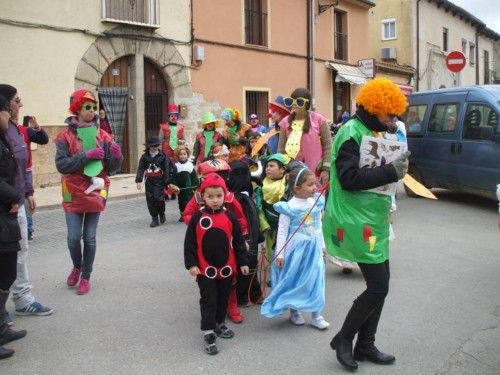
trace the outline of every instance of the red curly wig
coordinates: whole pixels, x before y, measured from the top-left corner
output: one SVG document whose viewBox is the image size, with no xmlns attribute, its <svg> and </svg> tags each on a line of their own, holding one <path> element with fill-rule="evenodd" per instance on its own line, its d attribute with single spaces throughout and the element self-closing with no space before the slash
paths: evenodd
<svg viewBox="0 0 500 375">
<path fill-rule="evenodd" d="M 85 89 L 79 89 L 72 93 L 70 97 L 70 104 L 69 109 L 72 114 L 77 115 L 80 110 L 85 102 L 90 101 L 96 103 L 97 103 L 97 101 L 94 94 L 90 91 Z"/>
</svg>

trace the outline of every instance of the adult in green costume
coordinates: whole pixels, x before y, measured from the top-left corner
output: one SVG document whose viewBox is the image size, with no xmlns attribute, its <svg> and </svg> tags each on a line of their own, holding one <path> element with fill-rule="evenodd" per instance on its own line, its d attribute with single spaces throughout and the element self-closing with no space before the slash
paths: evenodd
<svg viewBox="0 0 500 375">
<path fill-rule="evenodd" d="M 395 359 L 393 355 L 381 353 L 374 345 L 376 331 L 388 290 L 390 273 L 389 268 L 389 211 L 391 204 L 390 196 L 369 192 L 365 190 L 396 182 L 404 176 L 408 167 L 408 155 L 404 154 L 392 163 L 372 168 L 360 168 L 360 144 L 363 136 L 376 136 L 385 131 L 392 115 L 404 113 L 407 106 L 406 98 L 397 86 L 387 79 L 374 79 L 364 86 L 356 99 L 359 106 L 353 118 L 341 127 L 334 140 L 331 153 L 330 189 L 323 224 L 323 228 L 327 250 L 330 255 L 358 263 L 366 283 L 367 288 L 354 302 L 339 333 L 334 337 L 330 344 L 341 364 L 350 369 L 356 369 L 359 365 L 354 361 L 367 359 L 375 363 L 384 364 L 393 363 Z M 357 333 L 358 337 L 353 353 L 353 340 Z"/>
</svg>

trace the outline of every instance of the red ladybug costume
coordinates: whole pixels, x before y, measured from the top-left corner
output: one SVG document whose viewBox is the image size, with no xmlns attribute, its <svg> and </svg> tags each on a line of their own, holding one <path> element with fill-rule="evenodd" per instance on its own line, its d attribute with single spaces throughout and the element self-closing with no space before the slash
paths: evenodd
<svg viewBox="0 0 500 375">
<path fill-rule="evenodd" d="M 213 330 L 217 324 L 223 323 L 226 315 L 226 310 L 231 290 L 233 276 L 237 274 L 237 267 L 247 266 L 247 258 L 245 242 L 238 222 L 234 214 L 222 207 L 215 209 L 205 207 L 193 215 L 189 223 L 185 239 L 184 248 L 185 266 L 188 270 L 193 267 L 198 267 L 200 271 L 197 280 L 200 290 L 201 330 Z M 225 183 L 222 177 L 214 173 L 209 173 L 199 189 L 202 194 L 209 187 L 222 187 L 225 196 L 227 191 Z"/>
</svg>

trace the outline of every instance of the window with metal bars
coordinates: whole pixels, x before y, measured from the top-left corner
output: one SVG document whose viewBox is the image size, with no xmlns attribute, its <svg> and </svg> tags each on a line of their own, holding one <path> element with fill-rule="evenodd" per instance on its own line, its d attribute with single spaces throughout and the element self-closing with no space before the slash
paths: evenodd
<svg viewBox="0 0 500 375">
<path fill-rule="evenodd" d="M 257 114 L 259 121 L 259 123 L 263 124 L 267 123 L 267 117 L 269 100 L 268 91 L 245 91 L 246 103 L 246 109 L 247 121 L 250 114 Z"/>
<path fill-rule="evenodd" d="M 344 61 L 348 59 L 348 45 L 347 22 L 347 15 L 345 12 L 335 11 L 334 14 L 334 58 L 338 60 L 344 60 Z"/>
<path fill-rule="evenodd" d="M 109 22 L 126 23 L 159 27 L 158 10 L 158 0 L 102 0 L 102 19 Z"/>
<path fill-rule="evenodd" d="M 267 0 L 245 0 L 245 43 L 255 45 L 266 46 L 268 45 L 267 36 Z"/>
</svg>

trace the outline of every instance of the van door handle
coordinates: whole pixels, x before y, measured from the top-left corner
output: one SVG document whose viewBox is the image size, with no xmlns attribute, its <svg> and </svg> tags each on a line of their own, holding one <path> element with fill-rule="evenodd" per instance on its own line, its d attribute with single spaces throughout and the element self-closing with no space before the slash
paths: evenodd
<svg viewBox="0 0 500 375">
<path fill-rule="evenodd" d="M 452 142 L 451 145 L 451 152 L 454 156 L 455 152 L 455 142 Z"/>
<path fill-rule="evenodd" d="M 462 148 L 462 144 L 460 143 L 458 143 L 457 148 L 457 153 L 460 154 L 461 154 Z"/>
</svg>

